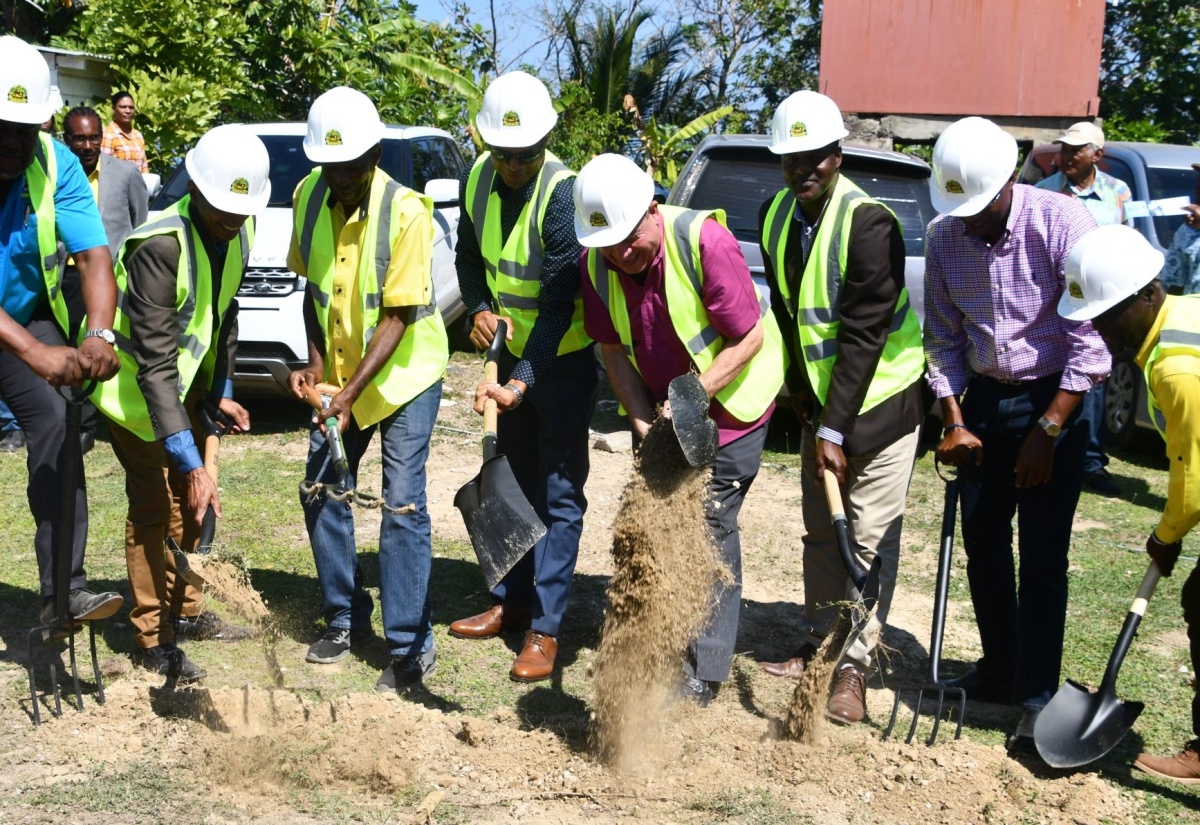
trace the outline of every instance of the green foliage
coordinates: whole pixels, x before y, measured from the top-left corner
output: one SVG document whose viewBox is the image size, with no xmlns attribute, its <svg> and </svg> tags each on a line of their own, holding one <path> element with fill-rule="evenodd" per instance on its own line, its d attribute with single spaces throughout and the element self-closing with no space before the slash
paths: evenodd
<svg viewBox="0 0 1200 825">
<path fill-rule="evenodd" d="M 733 112 L 733 106 L 726 106 L 704 114 L 679 128 L 658 125 L 652 117 L 638 135 L 641 139 L 644 158 L 655 180 L 669 188 L 677 176 L 679 168 L 693 148 L 692 139 L 710 130 L 721 120 Z"/>
<path fill-rule="evenodd" d="M 1103 127 L 1106 139 L 1111 140 L 1138 142 L 1166 142 L 1170 137 L 1170 132 L 1150 119 L 1127 120 L 1121 113 L 1113 113 L 1104 119 Z"/>
<path fill-rule="evenodd" d="M 607 112 L 593 105 L 590 93 L 584 85 L 577 82 L 569 81 L 562 84 L 556 106 L 560 112 L 560 118 L 552 137 L 550 148 L 571 168 L 578 169 L 594 156 L 606 152 L 620 152 L 635 137 L 635 130 L 629 119 L 620 110 Z"/>
<path fill-rule="evenodd" d="M 816 0 L 804 0 L 798 3 L 787 0 L 745 0 L 745 4 L 754 10 L 765 33 L 759 49 L 747 59 L 744 73 L 753 93 L 765 103 L 757 112 L 754 124 L 759 130 L 766 128 L 776 107 L 788 96 L 799 89 L 816 89 L 819 67 L 821 27 L 821 3 Z"/>
<path fill-rule="evenodd" d="M 1193 143 L 1200 132 L 1200 97 L 1197 93 L 1196 79 L 1200 74 L 1200 7 L 1192 0 L 1108 0 L 1101 68 L 1100 92 L 1106 132 L 1114 121 L 1140 135 L 1161 134 L 1161 138 L 1178 143 Z"/>
</svg>

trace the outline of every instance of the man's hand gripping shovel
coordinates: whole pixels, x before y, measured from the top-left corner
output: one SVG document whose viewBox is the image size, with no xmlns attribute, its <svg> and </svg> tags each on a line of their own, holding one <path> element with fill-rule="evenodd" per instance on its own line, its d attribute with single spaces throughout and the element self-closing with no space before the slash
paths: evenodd
<svg viewBox="0 0 1200 825">
<path fill-rule="evenodd" d="M 218 481 L 218 464 L 220 439 L 234 424 L 232 419 L 209 401 L 202 399 L 196 403 L 195 412 L 205 434 L 204 452 L 205 470 L 216 487 Z M 202 592 L 208 584 L 200 572 L 189 563 L 187 554 L 169 534 L 166 539 L 166 544 L 174 558 L 177 572 L 182 579 Z M 216 512 L 210 504 L 202 520 L 200 537 L 196 553 L 205 557 L 211 552 L 216 530 Z"/>
</svg>

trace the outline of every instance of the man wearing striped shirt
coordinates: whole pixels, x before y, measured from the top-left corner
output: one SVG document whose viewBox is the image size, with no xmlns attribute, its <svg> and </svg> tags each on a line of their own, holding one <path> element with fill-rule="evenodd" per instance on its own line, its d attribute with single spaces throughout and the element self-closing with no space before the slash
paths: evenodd
<svg viewBox="0 0 1200 825">
<path fill-rule="evenodd" d="M 1106 377 L 1112 363 L 1105 346 L 1090 324 L 1062 320 L 1055 308 L 1065 288 L 1064 268 L 1069 250 L 1097 222 L 1079 201 L 1010 182 L 1018 154 L 1015 140 L 985 118 L 967 118 L 950 125 L 935 144 L 931 185 L 933 203 L 942 215 L 929 226 L 926 251 L 924 339 L 929 382 L 942 407 L 946 433 L 937 450 L 939 460 L 966 469 L 959 485 L 969 583 L 984 655 L 971 672 L 949 683 L 975 700 L 1020 703 L 1026 709 L 1010 745 L 1032 750 L 1033 722 L 1059 685 L 1067 596 L 1067 559 L 1074 511 L 1081 491 L 1087 434 L 1078 407 L 1084 393 Z M 1012 551 L 1014 513 L 1018 518 L 1020 563 L 1018 584 Z"/>
</svg>

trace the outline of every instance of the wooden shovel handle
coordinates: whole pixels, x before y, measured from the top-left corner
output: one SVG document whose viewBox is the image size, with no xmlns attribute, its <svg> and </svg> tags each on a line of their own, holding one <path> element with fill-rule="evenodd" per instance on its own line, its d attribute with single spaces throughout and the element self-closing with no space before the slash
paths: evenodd
<svg viewBox="0 0 1200 825">
<path fill-rule="evenodd" d="M 218 461 L 220 438 L 219 436 L 211 434 L 205 437 L 204 458 L 204 466 L 207 473 L 210 476 L 215 486 L 218 481 Z"/>
<path fill-rule="evenodd" d="M 303 388 L 305 399 L 310 405 L 319 412 L 325 408 L 322 395 L 334 396 L 340 392 L 340 388 L 334 385 L 322 382 L 316 386 L 305 384 Z"/>
<path fill-rule="evenodd" d="M 845 510 L 840 488 L 836 475 L 831 471 L 827 469 L 823 471 L 823 479 L 826 496 L 833 521 L 846 521 Z"/>
<path fill-rule="evenodd" d="M 489 398 L 484 403 L 484 428 L 485 436 L 489 434 L 495 435 L 497 428 L 498 408 L 495 399 Z M 498 366 L 495 361 L 489 360 L 485 363 L 485 382 L 494 383 L 498 382 Z"/>
</svg>

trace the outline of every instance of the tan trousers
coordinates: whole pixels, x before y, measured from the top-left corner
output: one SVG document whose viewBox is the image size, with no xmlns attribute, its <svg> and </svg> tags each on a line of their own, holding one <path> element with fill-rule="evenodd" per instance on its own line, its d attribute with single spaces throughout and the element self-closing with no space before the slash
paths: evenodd
<svg viewBox="0 0 1200 825">
<path fill-rule="evenodd" d="M 839 665 L 854 664 L 868 673 L 872 665 L 872 654 L 887 618 L 896 583 L 901 534 L 907 491 L 913 473 L 920 428 L 875 452 L 847 458 L 846 482 L 841 489 L 848 520 L 851 548 L 859 565 L 868 571 L 877 554 L 882 558 L 879 593 L 875 614 L 858 637 L 849 641 Z M 857 593 L 840 557 L 822 480 L 816 475 L 816 436 L 806 430 L 802 438 L 802 510 L 806 533 L 802 540 L 805 605 L 805 640 L 818 646 L 838 614 L 837 602 L 857 599 Z"/>
<path fill-rule="evenodd" d="M 126 490 L 129 506 L 126 523 L 126 562 L 133 603 L 130 618 L 135 630 L 135 642 L 143 649 L 174 641 L 173 616 L 193 617 L 200 614 L 202 594 L 178 576 L 173 555 L 164 544 L 168 534 L 186 551 L 193 551 L 198 544 L 200 530 L 187 506 L 187 480 L 172 465 L 160 441 L 144 441 L 129 431 L 110 421 L 111 438 L 114 452 L 126 473 Z M 204 437 L 193 420 L 193 432 L 197 445 L 203 445 Z"/>
</svg>

